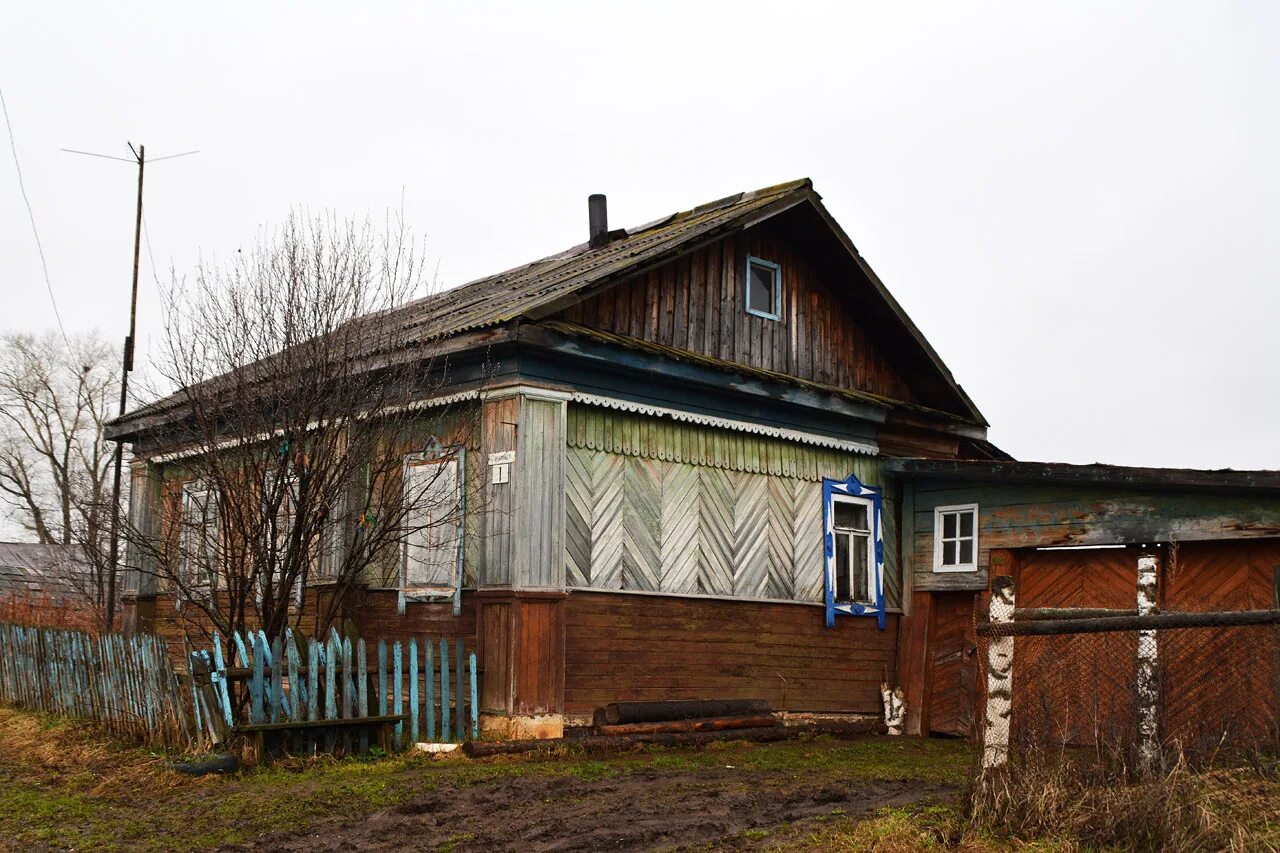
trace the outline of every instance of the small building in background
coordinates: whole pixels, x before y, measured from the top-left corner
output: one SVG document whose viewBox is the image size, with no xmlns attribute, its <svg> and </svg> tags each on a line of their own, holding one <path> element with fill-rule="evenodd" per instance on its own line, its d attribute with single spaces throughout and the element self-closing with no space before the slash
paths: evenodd
<svg viewBox="0 0 1280 853">
<path fill-rule="evenodd" d="M 96 629 L 99 619 L 95 601 L 96 585 L 92 568 L 77 546 L 33 543 L 0 542 L 0 622 L 7 617 L 32 624 Z"/>
</svg>

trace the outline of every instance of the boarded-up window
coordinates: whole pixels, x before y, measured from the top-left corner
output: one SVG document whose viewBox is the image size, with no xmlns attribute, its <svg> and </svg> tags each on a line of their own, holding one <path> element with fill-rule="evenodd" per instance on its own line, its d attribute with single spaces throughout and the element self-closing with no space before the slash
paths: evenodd
<svg viewBox="0 0 1280 853">
<path fill-rule="evenodd" d="M 433 460 L 410 459 L 406 462 L 404 480 L 405 510 L 403 524 L 406 530 L 402 582 L 405 589 L 425 591 L 451 589 L 455 586 L 461 542 L 462 492 L 457 459 Z"/>
</svg>

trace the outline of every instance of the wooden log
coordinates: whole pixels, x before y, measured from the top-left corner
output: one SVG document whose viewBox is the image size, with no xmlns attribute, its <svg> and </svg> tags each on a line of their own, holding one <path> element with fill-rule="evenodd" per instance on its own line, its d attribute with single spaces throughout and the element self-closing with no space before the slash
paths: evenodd
<svg viewBox="0 0 1280 853">
<path fill-rule="evenodd" d="M 606 705 L 604 709 L 605 722 L 609 725 L 628 723 L 642 723 L 748 714 L 767 714 L 772 710 L 767 699 L 724 699 L 720 700 L 684 700 L 641 702 L 617 702 Z"/>
<path fill-rule="evenodd" d="M 765 728 L 777 725 L 778 721 L 770 714 L 744 714 L 737 715 L 656 722 L 636 723 L 597 726 L 594 731 L 598 735 L 626 735 L 710 731 L 753 728 Z"/>
<path fill-rule="evenodd" d="M 1139 615 L 1136 610 L 1129 609 L 1095 608 L 1082 607 L 1076 608 L 1063 608 L 1046 607 L 1042 608 L 1017 608 L 1014 612 L 1014 621 L 1040 621 L 1073 618 L 1108 618 Z"/>
<path fill-rule="evenodd" d="M 1244 611 L 1184 612 L 1152 615 L 1081 619 L 1068 619 L 1024 622 L 984 623 L 977 626 L 977 634 L 986 637 L 1036 636 L 1068 634 L 1139 631 L 1213 627 L 1230 627 L 1280 624 L 1280 610 L 1249 610 Z"/>
<path fill-rule="evenodd" d="M 782 740 L 798 737 L 805 729 L 779 726 L 715 731 L 596 736 L 537 740 L 505 741 L 467 741 L 463 746 L 464 753 L 472 757 L 547 751 L 566 746 L 578 746 L 589 753 L 622 750 L 644 744 L 668 746 L 705 744 L 713 742 L 737 740 L 759 742 Z"/>
</svg>

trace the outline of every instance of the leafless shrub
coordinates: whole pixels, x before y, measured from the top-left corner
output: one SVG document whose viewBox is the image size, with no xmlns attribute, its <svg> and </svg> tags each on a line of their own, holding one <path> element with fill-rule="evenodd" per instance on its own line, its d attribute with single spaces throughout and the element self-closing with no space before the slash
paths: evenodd
<svg viewBox="0 0 1280 853">
<path fill-rule="evenodd" d="M 177 392 L 143 412 L 153 422 L 152 441 L 180 450 L 167 461 L 161 518 L 129 530 L 139 573 L 154 575 L 204 622 L 223 632 L 261 627 L 271 637 L 302 618 L 298 604 L 302 588 L 320 578 L 331 586 L 315 627 L 323 632 L 350 591 L 374 576 L 412 584 L 406 550 L 418 547 L 439 561 L 440 543 L 453 541 L 464 507 L 474 510 L 476 501 L 455 488 L 478 416 L 476 407 L 422 408 L 449 381 L 448 366 L 438 355 L 435 330 L 399 321 L 396 309 L 428 288 L 420 247 L 398 222 L 380 231 L 369 225 L 296 215 L 224 266 L 201 265 L 190 281 L 176 279 L 166 298 L 166 338 L 153 372 Z M 453 585 L 453 566 L 431 565 L 418 580 L 427 585 Z"/>
</svg>

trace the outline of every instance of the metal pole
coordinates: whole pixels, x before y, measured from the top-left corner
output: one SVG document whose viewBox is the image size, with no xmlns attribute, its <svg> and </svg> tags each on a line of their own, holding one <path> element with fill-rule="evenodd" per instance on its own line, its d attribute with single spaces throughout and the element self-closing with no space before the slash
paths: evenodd
<svg viewBox="0 0 1280 853">
<path fill-rule="evenodd" d="M 142 219 L 143 189 L 145 162 L 145 146 L 140 144 L 137 152 L 138 174 L 134 254 L 129 321 L 129 332 L 124 344 L 120 394 L 119 415 L 123 416 L 126 412 L 129 374 L 133 368 L 134 342 L 135 337 Z M 121 489 L 123 441 L 116 440 L 110 522 L 110 539 L 106 612 L 106 629 L 110 631 L 114 621 L 116 580 L 119 551 L 119 509 Z"/>
</svg>

